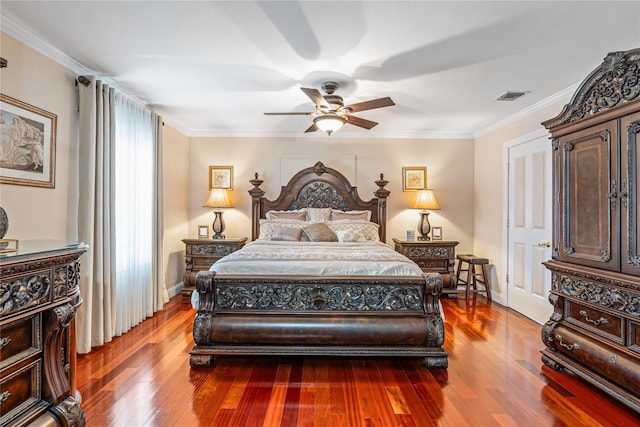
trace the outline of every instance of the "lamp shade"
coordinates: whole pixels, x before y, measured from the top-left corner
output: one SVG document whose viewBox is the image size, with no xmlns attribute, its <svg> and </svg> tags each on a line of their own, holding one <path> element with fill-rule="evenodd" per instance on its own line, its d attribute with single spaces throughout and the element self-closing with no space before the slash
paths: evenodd
<svg viewBox="0 0 640 427">
<path fill-rule="evenodd" d="M 345 123 L 345 118 L 332 114 L 326 114 L 321 116 L 314 119 L 314 122 L 317 128 L 330 134 L 335 131 L 340 129 Z"/>
<path fill-rule="evenodd" d="M 226 189 L 220 188 L 212 188 L 208 198 L 204 205 L 205 207 L 220 208 L 225 208 L 232 207 L 229 201 Z"/>
<path fill-rule="evenodd" d="M 422 189 L 417 191 L 416 198 L 412 208 L 416 209 L 420 209 L 439 210 L 440 208 L 436 200 L 433 190 L 429 189 Z"/>
</svg>

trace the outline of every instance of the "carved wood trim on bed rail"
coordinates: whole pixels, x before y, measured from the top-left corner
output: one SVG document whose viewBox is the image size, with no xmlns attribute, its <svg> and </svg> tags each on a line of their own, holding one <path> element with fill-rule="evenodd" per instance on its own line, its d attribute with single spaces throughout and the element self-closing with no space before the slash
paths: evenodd
<svg viewBox="0 0 640 427">
<path fill-rule="evenodd" d="M 317 162 L 313 167 L 303 169 L 294 175 L 286 186 L 282 187 L 280 194 L 275 200 L 269 200 L 264 197 L 265 192 L 259 187 L 263 182 L 256 173 L 254 179 L 249 181 L 254 187 L 248 191 L 252 198 L 252 241 L 258 238 L 260 229 L 259 220 L 265 218 L 266 213 L 271 210 L 289 210 L 304 207 L 329 207 L 342 210 L 369 210 L 371 214 L 371 221 L 379 224 L 379 235 L 382 242 L 386 242 L 386 200 L 391 192 L 384 188 L 388 182 L 381 173 L 379 179 L 375 182 L 379 188 L 374 192 L 375 198 L 365 201 L 360 198 L 357 187 L 353 186 L 343 174 L 334 169 L 327 167 L 321 162 Z"/>
</svg>

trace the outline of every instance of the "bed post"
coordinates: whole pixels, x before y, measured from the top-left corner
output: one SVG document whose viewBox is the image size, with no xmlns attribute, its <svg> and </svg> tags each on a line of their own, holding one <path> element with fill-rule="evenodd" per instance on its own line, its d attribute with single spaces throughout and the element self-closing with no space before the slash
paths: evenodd
<svg viewBox="0 0 640 427">
<path fill-rule="evenodd" d="M 380 238 L 383 243 L 386 243 L 386 209 L 387 207 L 386 200 L 390 193 L 390 191 L 384 188 L 388 183 L 390 181 L 385 180 L 382 172 L 379 180 L 375 181 L 375 183 L 379 188 L 373 193 L 377 198 L 378 222 L 380 226 L 379 230 L 380 234 Z"/>
<path fill-rule="evenodd" d="M 257 239 L 259 235 L 259 221 L 261 213 L 261 200 L 265 193 L 264 191 L 258 187 L 264 182 L 258 178 L 258 174 L 256 171 L 254 180 L 253 178 L 250 182 L 254 187 L 248 191 L 252 198 L 252 241 Z"/>
</svg>

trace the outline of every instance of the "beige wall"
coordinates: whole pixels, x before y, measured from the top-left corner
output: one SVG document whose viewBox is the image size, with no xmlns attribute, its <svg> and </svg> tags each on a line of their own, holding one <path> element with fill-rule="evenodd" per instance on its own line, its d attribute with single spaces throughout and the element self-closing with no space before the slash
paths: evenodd
<svg viewBox="0 0 640 427">
<path fill-rule="evenodd" d="M 491 273 L 492 291 L 496 301 L 505 304 L 507 299 L 506 288 L 506 238 L 507 234 L 505 196 L 506 189 L 505 182 L 507 162 L 506 155 L 506 146 L 511 142 L 530 134 L 541 132 L 545 132 L 541 122 L 556 116 L 570 99 L 558 101 L 494 131 L 488 133 L 477 138 L 475 142 L 475 157 L 474 192 L 475 196 L 474 215 L 474 225 L 475 235 L 473 251 L 476 255 L 488 258 L 491 264 Z"/>
<path fill-rule="evenodd" d="M 164 215 L 164 228 L 163 249 L 164 253 L 163 266 L 165 285 L 169 290 L 169 295 L 173 296 L 178 291 L 175 287 L 182 282 L 182 276 L 185 267 L 184 260 L 185 247 L 181 240 L 187 236 L 188 230 L 189 180 L 189 139 L 169 126 L 164 126 L 163 131 L 163 193 Z"/>
<path fill-rule="evenodd" d="M 0 56 L 8 60 L 8 66 L 0 71 L 0 92 L 4 94 L 57 115 L 55 185 L 53 189 L 18 185 L 0 184 L 0 205 L 6 210 L 9 220 L 9 229 L 5 237 L 22 240 L 29 239 L 63 239 L 76 240 L 77 234 L 78 166 L 77 98 L 74 75 L 65 68 L 3 33 L 0 33 Z"/>
<path fill-rule="evenodd" d="M 224 212 L 227 236 L 251 236 L 251 201 L 247 192 L 251 187 L 249 181 L 256 171 L 265 182 L 262 187 L 266 192 L 265 197 L 273 199 L 279 194 L 281 183 L 281 157 L 293 155 L 308 156 L 310 163 L 300 164 L 298 170 L 312 165 L 318 160 L 332 156 L 355 155 L 356 184 L 362 199 L 369 200 L 377 188 L 374 182 L 382 172 L 389 183 L 386 188 L 392 192 L 388 200 L 388 218 L 387 243 L 394 237 L 405 238 L 407 229 L 415 229 L 419 218 L 418 212 L 409 208 L 416 192 L 402 192 L 402 166 L 427 166 L 428 186 L 435 190 L 441 210 L 431 212 L 430 219 L 433 226 L 443 226 L 444 239 L 460 241 L 458 250 L 468 252 L 473 249 L 473 156 L 474 148 L 472 140 L 438 140 L 342 139 L 336 134 L 330 139 L 303 136 L 299 139 L 191 138 L 189 204 L 189 236 L 195 238 L 198 224 L 212 224 L 213 216 L 211 209 L 202 206 L 208 195 L 208 169 L 210 165 L 234 165 L 234 190 L 231 195 L 235 207 Z M 285 183 L 291 177 L 284 177 Z"/>
</svg>

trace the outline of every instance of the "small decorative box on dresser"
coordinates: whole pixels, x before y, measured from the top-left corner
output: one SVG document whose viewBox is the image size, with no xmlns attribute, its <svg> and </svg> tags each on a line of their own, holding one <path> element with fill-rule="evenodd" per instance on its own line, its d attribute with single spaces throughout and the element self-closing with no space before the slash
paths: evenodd
<svg viewBox="0 0 640 427">
<path fill-rule="evenodd" d="M 184 287 L 182 291 L 182 296 L 190 296 L 195 288 L 195 282 L 196 274 L 200 271 L 206 271 L 219 259 L 242 248 L 247 241 L 247 237 L 241 238 L 209 239 L 183 239 L 185 246 L 185 271 L 183 277 L 183 281 Z"/>
<path fill-rule="evenodd" d="M 602 65 L 592 72 L 580 86 L 570 102 L 557 117 L 542 123 L 552 133 L 554 202 L 553 207 L 553 234 L 552 259 L 544 264 L 552 274 L 552 287 L 549 299 L 555 308 L 551 318 L 542 328 L 543 362 L 554 369 L 572 373 L 640 414 L 640 226 L 639 222 L 640 156 L 640 48 L 630 51 L 609 53 Z"/>
<path fill-rule="evenodd" d="M 455 247 L 460 243 L 456 241 L 410 241 L 393 238 L 395 246 L 395 251 L 400 253 L 417 263 L 424 272 L 437 272 L 441 274 L 443 279 L 443 295 L 448 294 L 457 294 L 455 280 L 454 266 L 456 257 L 455 252 Z"/>
<path fill-rule="evenodd" d="M 81 398 L 76 389 L 75 313 L 82 301 L 79 286 L 80 256 L 87 250 L 87 246 L 83 244 L 46 240 L 20 241 L 18 251 L 0 255 L 0 426 L 85 426 L 84 413 L 80 406 Z"/>
</svg>

